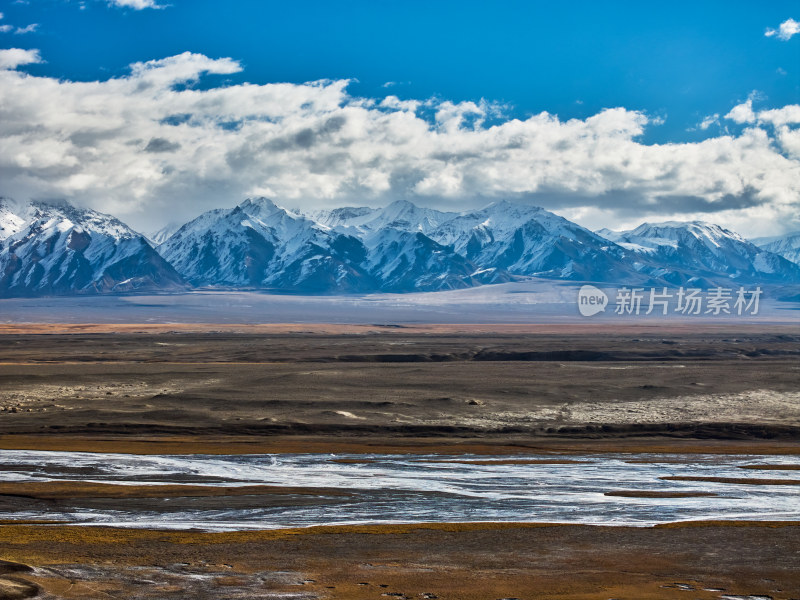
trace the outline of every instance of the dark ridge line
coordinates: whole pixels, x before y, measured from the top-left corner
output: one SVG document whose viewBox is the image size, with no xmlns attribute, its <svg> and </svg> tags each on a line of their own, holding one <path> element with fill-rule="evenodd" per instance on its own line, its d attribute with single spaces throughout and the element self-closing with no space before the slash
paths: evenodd
<svg viewBox="0 0 800 600">
<path fill-rule="evenodd" d="M 592 439 L 661 437 L 685 439 L 754 440 L 772 440 L 776 439 L 800 441 L 800 426 L 778 425 L 765 425 L 733 422 L 729 423 L 659 423 L 617 424 L 594 424 L 554 427 L 520 427 L 476 428 L 461 426 L 433 425 L 386 425 L 289 423 L 285 424 L 247 424 L 225 427 L 194 427 L 174 425 L 138 423 L 120 424 L 92 423 L 70 426 L 53 425 L 36 428 L 18 428 L 3 430 L 3 434 L 128 434 L 217 435 L 252 435 L 256 436 L 321 434 L 333 437 L 353 435 L 367 437 L 380 437 L 388 434 L 411 437 L 478 437 L 490 435 L 527 435 L 540 438 Z"/>
</svg>

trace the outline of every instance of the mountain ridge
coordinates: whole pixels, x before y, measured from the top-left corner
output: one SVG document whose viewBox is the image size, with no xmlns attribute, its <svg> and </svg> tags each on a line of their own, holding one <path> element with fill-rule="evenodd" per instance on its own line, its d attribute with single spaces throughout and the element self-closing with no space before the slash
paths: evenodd
<svg viewBox="0 0 800 600">
<path fill-rule="evenodd" d="M 25 208 L 24 215 L 14 215 L 25 222 L 15 232 L 4 239 L 0 248 L 0 296 L 31 296 L 164 290 L 177 291 L 185 289 L 184 282 L 174 269 L 153 249 L 145 238 L 114 217 L 88 209 L 79 208 L 63 203 L 32 202 Z"/>
<path fill-rule="evenodd" d="M 717 279 L 727 279 L 734 282 L 794 283 L 800 278 L 800 266 L 774 253 L 760 248 L 736 233 L 714 224 L 701 221 L 667 221 L 656 223 L 644 223 L 631 230 L 614 232 L 605 230 L 606 237 L 637 255 L 650 260 L 671 272 L 664 274 L 665 280 L 675 285 L 696 282 L 713 284 Z"/>
<path fill-rule="evenodd" d="M 800 231 L 795 231 L 779 236 L 775 236 L 763 238 L 756 238 L 751 241 L 757 246 L 763 249 L 780 255 L 796 264 L 800 264 Z"/>
<path fill-rule="evenodd" d="M 187 287 L 241 288 L 319 294 L 438 291 L 535 278 L 645 286 L 668 285 L 710 286 L 754 283 L 775 284 L 800 283 L 800 267 L 779 254 L 756 245 L 732 231 L 703 221 L 644 223 L 631 230 L 594 232 L 540 207 L 506 201 L 494 202 L 481 209 L 453 212 L 424 208 L 402 199 L 380 208 L 350 206 L 304 213 L 285 208 L 264 197 L 252 197 L 231 208 L 212 209 L 186 223 L 167 227 L 148 239 L 114 217 L 63 203 L 31 203 L 23 207 L 0 197 L 0 296 L 183 290 Z M 767 244 L 792 244 L 777 238 L 761 241 Z"/>
</svg>

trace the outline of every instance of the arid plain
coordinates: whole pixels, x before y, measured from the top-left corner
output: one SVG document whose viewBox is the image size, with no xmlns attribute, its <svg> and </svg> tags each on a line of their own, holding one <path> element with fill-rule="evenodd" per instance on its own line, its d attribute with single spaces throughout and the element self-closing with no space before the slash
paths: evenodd
<svg viewBox="0 0 800 600">
<path fill-rule="evenodd" d="M 699 325 L 421 325 L 407 326 L 347 325 L 7 325 L 0 328 L 0 449 L 130 453 L 143 455 L 296 453 L 415 454 L 504 456 L 512 462 L 536 453 L 558 463 L 584 454 L 625 453 L 633 463 L 656 455 L 800 455 L 800 331 L 794 325 L 703 324 Z M 14 563 L 0 566 L 0 598 L 181 598 L 643 598 L 800 597 L 800 529 L 796 521 L 722 521 L 619 527 L 533 523 L 445 523 L 337 526 L 238 532 L 164 531 L 5 521 L 0 528 L 0 558 Z M 159 502 L 188 502 L 210 508 L 308 502 L 314 494 L 347 492 L 293 487 L 126 486 L 69 481 L 9 482 L 0 485 L 0 509 L 7 514 L 23 507 L 157 506 Z M 770 474 L 788 467 L 766 468 L 751 484 L 770 485 Z"/>
</svg>

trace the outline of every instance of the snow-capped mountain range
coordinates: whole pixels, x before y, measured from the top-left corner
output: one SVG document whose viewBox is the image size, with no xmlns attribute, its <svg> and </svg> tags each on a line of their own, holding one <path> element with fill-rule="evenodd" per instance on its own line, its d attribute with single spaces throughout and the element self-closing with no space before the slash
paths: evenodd
<svg viewBox="0 0 800 600">
<path fill-rule="evenodd" d="M 172 291 L 195 287 L 252 288 L 301 293 L 397 292 L 448 290 L 533 277 L 637 285 L 691 285 L 696 286 L 800 283 L 800 265 L 772 250 L 772 243 L 782 254 L 798 248 L 791 239 L 771 239 L 758 246 L 719 226 L 701 222 L 644 224 L 630 231 L 591 231 L 541 208 L 509 202 L 495 202 L 482 209 L 457 213 L 419 207 L 407 201 L 397 201 L 383 208 L 347 207 L 303 213 L 282 208 L 266 198 L 252 198 L 231 209 L 214 209 L 179 227 L 170 226 L 145 238 L 112 216 L 63 204 L 33 203 L 22 208 L 0 198 L 0 296 L 11 296 L 164 290 Z"/>
<path fill-rule="evenodd" d="M 658 266 L 658 270 L 648 272 L 673 284 L 697 283 L 711 285 L 719 282 L 721 277 L 737 282 L 786 283 L 797 281 L 797 269 L 798 265 L 775 253 L 759 247 L 733 232 L 716 225 L 699 221 L 689 222 L 644 223 L 633 230 L 614 232 L 603 229 L 600 233 L 644 260 Z"/>
<path fill-rule="evenodd" d="M 6 237 L 0 241 L 0 296 L 25 296 L 185 289 L 184 282 L 172 266 L 159 255 L 143 237 L 115 218 L 92 210 L 82 209 L 64 204 L 33 203 L 15 212 L 10 202 L 0 199 L 0 229 Z"/>
<path fill-rule="evenodd" d="M 367 290 L 373 287 L 364 282 L 366 274 L 361 266 L 366 254 L 362 244 L 355 238 L 337 233 L 307 217 L 280 208 L 267 198 L 247 200 L 232 209 L 218 209 L 207 212 L 183 226 L 157 249 L 192 285 L 201 286 L 261 287 L 312 292 L 338 291 L 342 292 Z"/>
<path fill-rule="evenodd" d="M 782 236 L 758 238 L 752 240 L 752 242 L 762 249 L 778 254 L 791 261 L 800 264 L 800 231 L 796 231 Z"/>
</svg>

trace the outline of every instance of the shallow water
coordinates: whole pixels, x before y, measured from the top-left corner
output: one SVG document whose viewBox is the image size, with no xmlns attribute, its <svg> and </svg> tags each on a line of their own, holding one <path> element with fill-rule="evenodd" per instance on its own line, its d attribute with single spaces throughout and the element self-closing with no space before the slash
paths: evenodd
<svg viewBox="0 0 800 600">
<path fill-rule="evenodd" d="M 784 480 L 798 479 L 798 471 L 742 469 L 741 465 L 772 464 L 800 465 L 798 456 L 636 455 L 627 454 L 570 456 L 571 464 L 463 464 L 463 460 L 502 461 L 510 457 L 418 455 L 341 455 L 325 454 L 152 456 L 63 452 L 0 451 L 0 481 L 87 481 L 126 484 L 197 484 L 217 486 L 264 485 L 329 488 L 350 493 L 343 496 L 333 494 L 272 496 L 269 505 L 229 509 L 221 498 L 212 511 L 168 500 L 138 504 L 129 500 L 112 500 L 113 508 L 80 507 L 82 501 L 32 504 L 30 508 L 0 512 L 2 519 L 52 519 L 80 523 L 134 527 L 220 530 L 263 529 L 331 524 L 494 521 L 553 522 L 642 526 L 674 521 L 710 519 L 762 520 L 800 520 L 800 485 L 754 485 L 690 481 L 664 481 L 661 477 L 678 476 Z M 643 498 L 604 496 L 613 489 L 666 492 L 712 492 L 716 497 L 672 498 Z M 517 460 L 553 460 L 556 456 L 515 456 Z M 342 464 L 341 459 L 366 461 Z"/>
</svg>

